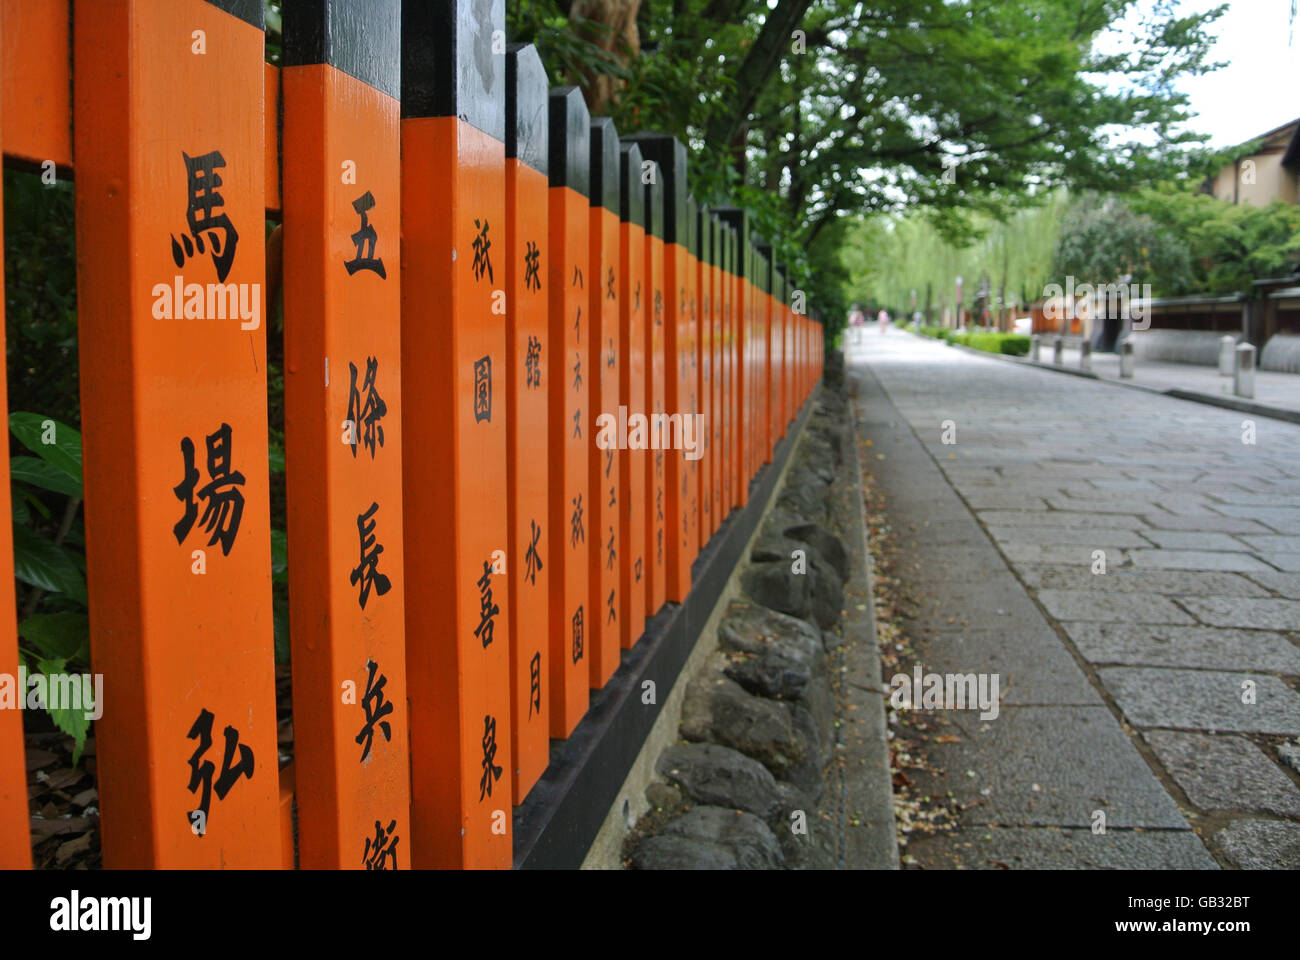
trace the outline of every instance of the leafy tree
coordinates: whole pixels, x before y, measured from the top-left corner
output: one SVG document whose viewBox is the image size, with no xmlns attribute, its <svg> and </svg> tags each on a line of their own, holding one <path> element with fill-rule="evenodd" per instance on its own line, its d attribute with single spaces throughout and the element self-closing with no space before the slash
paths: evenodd
<svg viewBox="0 0 1300 960">
<path fill-rule="evenodd" d="M 1127 275 L 1130 283 L 1151 284 L 1155 296 L 1175 296 L 1193 291 L 1196 285 L 1190 247 L 1183 231 L 1171 230 L 1148 215 L 1136 212 L 1121 198 L 1088 195 L 1072 206 L 1063 224 L 1052 270 L 1060 283 L 1066 276 L 1075 276 L 1078 282 L 1105 284 L 1118 282 Z M 1213 205 L 1219 202 L 1207 197 Z"/>
</svg>

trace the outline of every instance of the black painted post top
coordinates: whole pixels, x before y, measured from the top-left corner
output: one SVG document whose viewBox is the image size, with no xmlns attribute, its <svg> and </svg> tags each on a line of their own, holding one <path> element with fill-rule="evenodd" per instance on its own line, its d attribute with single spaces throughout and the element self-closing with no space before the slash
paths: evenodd
<svg viewBox="0 0 1300 960">
<path fill-rule="evenodd" d="M 265 29 L 265 13 L 262 0 L 207 0 L 210 4 L 261 30 Z"/>
<path fill-rule="evenodd" d="M 783 263 L 778 263 L 774 265 L 775 283 L 775 292 L 780 303 L 787 306 L 789 305 L 788 289 L 788 279 L 786 267 Z"/>
<path fill-rule="evenodd" d="M 641 143 L 642 151 L 641 171 L 638 175 L 641 180 L 649 180 L 644 185 L 645 221 L 646 229 L 649 234 L 662 240 L 665 238 L 664 225 L 665 211 L 663 174 L 657 163 L 647 167 L 649 161 L 644 152 L 644 143 Z"/>
<path fill-rule="evenodd" d="M 590 197 L 590 130 L 591 124 L 590 115 L 580 88 L 575 86 L 561 86 L 549 90 L 549 183 L 551 187 L 567 187 L 586 197 Z"/>
<path fill-rule="evenodd" d="M 593 117 L 591 121 L 590 135 L 591 151 L 590 160 L 591 206 L 601 206 L 615 213 L 620 213 L 620 141 L 613 121 L 605 117 Z"/>
<path fill-rule="evenodd" d="M 506 52 L 505 116 L 506 146 L 506 158 L 516 159 L 539 173 L 546 174 L 548 170 L 548 79 L 536 47 L 531 44 L 508 44 Z"/>
<path fill-rule="evenodd" d="M 719 225 L 720 243 L 722 256 L 720 265 L 724 273 L 733 277 L 735 272 L 734 255 L 734 230 L 724 221 L 719 216 Z"/>
<path fill-rule="evenodd" d="M 698 258 L 699 254 L 698 219 L 699 212 L 697 204 L 693 197 L 687 196 L 686 211 L 687 215 L 685 220 L 686 248 L 690 256 Z"/>
<path fill-rule="evenodd" d="M 282 23 L 283 62 L 285 67 L 327 64 L 393 98 L 400 98 L 400 56 L 401 0 L 297 0 L 284 5 Z"/>
<path fill-rule="evenodd" d="M 434 2 L 407 2 L 402 4 L 401 69 L 402 116 L 410 118 L 435 117 L 456 117 L 504 143 L 505 137 L 505 81 L 504 0 L 438 0 Z"/>
<path fill-rule="evenodd" d="M 619 211 L 621 221 L 645 228 L 644 192 L 641 188 L 641 172 L 642 160 L 639 145 L 624 139 L 620 141 L 619 180 Z"/>
<path fill-rule="evenodd" d="M 748 265 L 745 254 L 750 241 L 751 228 L 748 212 L 740 208 L 727 206 L 714 208 L 714 210 L 735 235 L 734 242 L 736 246 L 732 262 L 732 272 L 741 277 L 749 277 L 747 270 Z"/>
<path fill-rule="evenodd" d="M 661 187 L 664 214 L 662 231 L 655 233 L 667 243 L 685 244 L 687 240 L 687 203 L 688 191 L 687 154 L 685 145 L 672 135 L 648 132 L 638 132 L 627 137 L 641 145 L 643 160 L 653 161 L 656 168 L 656 180 Z"/>
</svg>

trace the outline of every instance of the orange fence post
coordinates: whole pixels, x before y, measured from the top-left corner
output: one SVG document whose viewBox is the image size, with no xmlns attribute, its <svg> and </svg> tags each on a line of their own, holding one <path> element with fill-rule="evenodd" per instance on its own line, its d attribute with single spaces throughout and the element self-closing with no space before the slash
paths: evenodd
<svg viewBox="0 0 1300 960">
<path fill-rule="evenodd" d="M 688 463 L 681 448 L 682 433 L 689 410 L 688 318 L 686 314 L 687 173 L 685 145 L 671 135 L 639 132 L 627 138 L 639 144 L 644 160 L 653 164 L 653 177 L 647 185 L 651 258 L 649 268 L 654 274 L 651 380 L 648 396 L 651 412 L 665 415 L 652 423 L 654 502 L 650 531 L 654 554 L 651 575 L 651 617 L 665 601 L 683 602 L 691 584 L 686 542 L 689 528 L 685 490 Z"/>
<path fill-rule="evenodd" d="M 74 7 L 76 218 L 87 553 L 93 669 L 104 676 L 104 710 L 95 730 L 106 867 L 277 867 L 281 865 L 274 682 L 263 282 L 265 277 L 262 6 L 185 0 L 78 0 Z"/>
<path fill-rule="evenodd" d="M 5 154 L 40 166 L 51 160 L 65 177 L 71 173 L 72 160 L 71 87 L 69 83 L 69 44 L 71 23 L 70 6 L 67 0 L 0 0 L 0 19 L 2 23 L 0 71 L 6 81 L 0 85 L 3 125 L 0 135 Z"/>
<path fill-rule="evenodd" d="M 588 353 L 592 366 L 590 405 L 594 445 L 589 450 L 589 485 L 591 504 L 591 536 L 589 540 L 589 608 L 590 685 L 600 689 L 621 663 L 619 557 L 621 551 L 619 497 L 621 459 L 618 448 L 620 365 L 620 292 L 619 139 L 613 122 L 605 117 L 592 118 L 590 130 L 590 281 L 588 285 L 589 341 Z"/>
<path fill-rule="evenodd" d="M 304 868 L 404 868 L 410 866 L 408 727 L 404 614 L 400 296 L 400 0 L 324 0 L 287 6 L 284 12 L 283 137 L 285 424 L 296 781 L 299 818 L 299 864 Z"/>
<path fill-rule="evenodd" d="M 771 419 L 774 444 L 787 435 L 788 423 L 785 413 L 785 380 L 788 355 L 786 348 L 786 335 L 787 315 L 786 294 L 787 286 L 785 264 L 775 263 L 773 269 L 772 326 L 773 382 L 771 404 Z"/>
<path fill-rule="evenodd" d="M 505 274 L 508 330 L 506 376 L 508 454 L 506 511 L 510 539 L 507 572 L 513 607 L 509 622 L 512 718 L 512 794 L 515 805 L 523 800 L 549 763 L 547 684 L 551 662 L 547 627 L 550 597 L 552 530 L 548 514 L 548 396 L 552 379 L 544 374 L 550 334 L 547 314 L 549 290 L 548 167 L 548 80 L 535 46 L 511 44 L 506 53 L 506 191 Z"/>
<path fill-rule="evenodd" d="M 770 415 L 774 445 L 787 434 L 788 423 L 785 413 L 785 381 L 788 356 L 785 348 L 786 312 L 786 267 L 778 262 L 773 269 L 772 322 L 772 393 L 770 407 Z"/>
<path fill-rule="evenodd" d="M 21 708 L 28 692 L 24 686 L 15 682 L 19 672 L 12 535 L 0 537 L 0 618 L 4 619 L 0 632 L 0 677 L 8 678 L 11 685 L 7 695 L 0 693 L 0 869 L 30 868 L 31 864 L 30 822 L 27 803 L 25 752 Z M 0 446 L 0 516 L 11 517 L 11 501 L 8 444 Z M 7 424 L 7 374 L 0 368 L 0 413 Z M 6 50 L 11 23 L 0 19 L 0 41 Z M 10 108 L 6 96 L 0 104 L 0 131 L 8 132 L 3 121 Z M 4 280 L 0 271 L 0 321 L 4 315 Z M 3 236 L 3 188 L 0 184 L 0 236 Z M 0 322 L 0 355 L 3 355 L 4 329 Z"/>
<path fill-rule="evenodd" d="M 698 238 L 698 203 L 687 195 L 685 229 L 686 236 L 685 269 L 685 355 L 684 359 L 686 407 L 683 418 L 684 427 L 688 415 L 691 420 L 690 434 L 683 433 L 684 447 L 686 489 L 683 502 L 683 512 L 685 516 L 685 553 L 683 561 L 687 586 L 692 582 L 692 568 L 702 546 L 703 513 L 702 484 L 704 473 L 704 458 L 707 448 L 707 418 L 703 412 L 703 401 L 700 356 L 700 304 Z"/>
<path fill-rule="evenodd" d="M 696 361 L 698 372 L 696 384 L 699 411 L 703 416 L 702 457 L 698 462 L 696 495 L 699 503 L 696 554 L 707 544 L 714 530 L 713 518 L 715 513 L 712 494 L 715 408 L 712 402 L 713 384 L 716 378 L 713 371 L 712 284 L 712 228 L 707 204 L 696 204 L 693 232 L 694 248 L 696 324 L 695 333 Z"/>
<path fill-rule="evenodd" d="M 666 480 L 664 440 L 662 428 L 656 429 L 665 413 L 666 393 L 666 312 L 664 278 L 664 228 L 665 206 L 663 174 L 646 150 L 647 143 L 639 140 L 642 151 L 642 170 L 640 178 L 645 188 L 645 282 L 647 318 L 645 332 L 646 367 L 645 390 L 641 408 L 649 421 L 649 447 L 646 465 L 647 508 L 645 513 L 647 566 L 647 618 L 653 618 L 665 601 L 667 593 L 665 528 L 666 510 Z"/>
<path fill-rule="evenodd" d="M 402 5 L 402 395 L 405 431 L 411 439 L 403 454 L 408 696 L 411 710 L 412 862 L 415 867 L 510 867 L 512 863 L 509 650 L 508 534 L 506 512 L 506 360 L 504 111 L 505 57 L 493 51 L 493 32 L 504 27 L 503 3 L 453 0 L 435 4 Z"/>
<path fill-rule="evenodd" d="M 549 418 L 552 434 L 550 469 L 550 523 L 556 547 L 549 555 L 552 563 L 550 614 L 550 734 L 557 739 L 569 736 L 589 704 L 588 623 L 599 614 L 589 609 L 589 537 L 598 536 L 591 522 L 591 496 L 587 474 L 589 449 L 594 449 L 595 414 L 589 403 L 589 384 L 594 375 L 588 354 L 590 314 L 587 287 L 592 282 L 589 239 L 590 209 L 590 117 L 579 87 L 565 86 L 549 91 L 549 218 L 550 246 L 549 295 L 550 351 L 547 366 L 550 381 Z"/>
<path fill-rule="evenodd" d="M 731 350 L 732 358 L 731 395 L 733 431 L 728 447 L 730 462 L 728 466 L 733 485 L 732 506 L 742 507 L 747 504 L 750 475 L 748 468 L 748 436 L 752 421 L 748 414 L 748 404 L 750 399 L 749 364 L 750 339 L 748 333 L 751 311 L 748 258 L 750 239 L 750 227 L 747 212 L 735 207 L 720 208 L 720 215 L 731 228 L 731 301 L 732 331 Z"/>
<path fill-rule="evenodd" d="M 718 277 L 722 310 L 721 329 L 723 436 L 718 455 L 723 481 L 723 506 L 719 520 L 725 520 L 736 506 L 735 432 L 736 414 L 735 404 L 736 358 L 735 262 L 736 240 L 734 228 L 719 216 L 719 227 L 722 243 L 722 262 Z"/>
<path fill-rule="evenodd" d="M 646 569 L 647 495 L 648 428 L 642 427 L 639 444 L 635 444 L 633 415 L 645 415 L 645 388 L 647 372 L 646 341 L 646 273 L 645 194 L 641 180 L 642 160 L 639 145 L 624 139 L 620 143 L 619 192 L 620 201 L 619 308 L 619 403 L 628 418 L 626 442 L 620 442 L 619 539 L 624 551 L 619 562 L 622 623 L 619 640 L 624 649 L 632 647 L 643 635 L 647 613 Z"/>
<path fill-rule="evenodd" d="M 755 247 L 754 295 L 755 309 L 754 329 L 759 333 L 754 342 L 755 352 L 759 357 L 754 389 L 754 413 L 755 429 L 758 433 L 758 446 L 755 452 L 755 467 L 772 462 L 772 244 L 760 241 Z"/>
</svg>

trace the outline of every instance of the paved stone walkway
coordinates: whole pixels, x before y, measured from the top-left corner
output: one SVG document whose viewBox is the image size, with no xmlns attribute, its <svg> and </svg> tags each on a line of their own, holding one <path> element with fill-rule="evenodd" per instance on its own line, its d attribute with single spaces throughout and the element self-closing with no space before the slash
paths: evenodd
<svg viewBox="0 0 1300 960">
<path fill-rule="evenodd" d="M 866 467 L 884 493 L 903 556 L 903 576 L 922 600 L 909 628 L 926 671 L 999 674 L 1002 710 L 996 719 L 980 721 L 977 712 L 946 711 L 962 735 L 929 744 L 931 792 L 950 793 L 962 810 L 957 830 L 908 844 L 914 862 L 931 867 L 1300 867 L 1300 435 L 1300 426 L 977 356 L 893 329 L 884 337 L 871 328 L 847 352 Z M 1099 810 L 1105 815 L 1105 834 L 1093 831 Z"/>
</svg>

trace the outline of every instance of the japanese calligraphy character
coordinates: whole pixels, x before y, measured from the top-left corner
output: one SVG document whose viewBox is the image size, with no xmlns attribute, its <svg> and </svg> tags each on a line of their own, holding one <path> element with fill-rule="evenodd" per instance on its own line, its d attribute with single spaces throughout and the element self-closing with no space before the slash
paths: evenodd
<svg viewBox="0 0 1300 960">
<path fill-rule="evenodd" d="M 529 717 L 535 712 L 540 716 L 541 710 L 541 676 L 540 672 L 541 662 L 540 652 L 538 650 L 530 660 L 529 670 L 530 674 Z"/>
<path fill-rule="evenodd" d="M 200 522 L 205 532 L 212 534 L 207 545 L 221 544 L 223 555 L 229 554 L 238 531 L 244 505 L 244 497 L 237 487 L 246 484 L 241 472 L 230 470 L 231 426 L 223 422 L 216 432 L 206 437 L 208 484 L 197 491 L 198 497 L 207 503 Z M 172 528 L 179 545 L 189 535 L 198 513 L 194 497 L 199 474 L 194 465 L 194 445 L 190 437 L 183 437 L 180 444 L 183 459 L 183 479 L 172 491 L 184 505 L 184 516 Z"/>
<path fill-rule="evenodd" d="M 541 387 L 541 366 L 540 361 L 541 341 L 534 336 L 529 335 L 525 361 L 526 379 L 526 386 L 530 388 Z"/>
<path fill-rule="evenodd" d="M 357 454 L 357 431 L 362 430 L 362 441 L 369 450 L 373 461 L 378 446 L 382 447 L 384 443 L 384 431 L 380 421 L 387 413 L 387 405 L 376 390 L 377 358 L 367 357 L 365 374 L 360 391 L 357 386 L 357 367 L 349 361 L 350 382 L 347 418 L 353 425 L 351 446 L 354 459 Z M 366 391 L 363 404 L 361 391 Z"/>
<path fill-rule="evenodd" d="M 479 232 L 475 237 L 472 244 L 474 252 L 472 264 L 472 270 L 476 280 L 480 280 L 486 272 L 489 283 L 493 282 L 493 272 L 489 253 L 491 242 L 488 238 L 489 226 L 488 221 L 475 218 L 474 223 Z"/>
<path fill-rule="evenodd" d="M 575 612 L 571 620 L 572 634 L 572 660 L 575 665 L 583 658 L 584 631 L 583 626 L 583 607 L 580 605 Z"/>
<path fill-rule="evenodd" d="M 353 209 L 360 215 L 361 225 L 358 231 L 352 234 L 350 238 L 356 247 L 356 256 L 344 264 L 349 275 L 353 275 L 359 270 L 369 270 L 379 275 L 382 279 L 386 279 L 386 272 L 382 258 L 374 257 L 377 238 L 377 232 L 368 220 L 368 211 L 375 206 L 375 199 L 370 191 L 366 191 L 363 195 L 352 202 Z"/>
<path fill-rule="evenodd" d="M 391 869 L 397 869 L 397 848 L 400 838 L 395 835 L 396 823 L 394 818 L 386 829 L 382 827 L 380 819 L 375 821 L 375 838 L 366 838 L 362 861 L 366 870 L 385 870 L 385 861 L 391 857 Z"/>
<path fill-rule="evenodd" d="M 191 775 L 187 789 L 193 794 L 202 786 L 201 800 L 197 811 L 201 811 L 203 815 L 197 822 L 203 825 L 200 834 L 206 831 L 206 826 L 210 821 L 209 812 L 215 766 L 210 760 L 199 763 L 200 759 L 212 745 L 213 714 L 202 707 L 200 712 L 187 735 L 187 739 L 198 739 L 198 746 L 188 762 L 191 768 Z M 218 799 L 223 800 L 238 780 L 246 776 L 251 780 L 255 767 L 253 750 L 247 746 L 240 744 L 238 730 L 228 725 L 223 732 L 225 744 L 221 773 L 215 784 L 215 791 Z M 240 759 L 238 764 L 232 764 L 237 747 Z"/>
<path fill-rule="evenodd" d="M 190 233 L 182 235 L 180 244 L 173 234 L 171 240 L 172 258 L 179 269 L 196 250 L 201 254 L 206 252 L 202 234 L 207 233 L 218 281 L 224 283 L 232 267 L 238 240 L 238 233 L 225 212 L 213 215 L 216 209 L 224 206 L 224 199 L 217 189 L 224 183 L 216 170 L 227 166 L 220 151 L 213 151 L 198 157 L 191 157 L 182 151 L 187 173 L 188 202 L 186 215 Z M 219 241 L 217 231 L 223 231 L 223 237 Z"/>
<path fill-rule="evenodd" d="M 375 678 L 378 669 L 375 661 L 367 660 L 368 673 L 365 692 L 362 703 L 365 714 L 365 723 L 355 739 L 357 744 L 364 746 L 360 760 L 363 764 L 370 754 L 374 733 L 374 727 L 377 722 L 386 740 L 391 742 L 391 728 L 389 722 L 381 719 L 394 712 L 394 703 L 386 702 L 383 690 L 387 681 L 385 675 L 380 675 L 377 684 Z"/>
<path fill-rule="evenodd" d="M 525 577 L 535 586 L 537 573 L 544 567 L 537 547 L 540 539 L 541 529 L 534 520 L 530 519 L 531 539 L 525 555 Z"/>
<path fill-rule="evenodd" d="M 377 502 L 372 502 L 371 506 L 363 513 L 358 515 L 357 522 L 360 545 L 360 560 L 358 566 L 351 571 L 349 580 L 354 587 L 360 582 L 359 595 L 359 606 L 364 610 L 372 588 L 378 596 L 383 596 L 392 588 L 390 579 L 376 570 L 380 555 L 384 551 L 384 547 L 378 543 L 375 533 L 376 521 L 372 519 L 378 508 Z"/>
<path fill-rule="evenodd" d="M 583 514 L 582 495 L 580 492 L 572 501 L 574 508 L 571 518 L 571 546 L 575 546 L 580 542 L 585 542 L 585 532 L 583 524 Z"/>
<path fill-rule="evenodd" d="M 525 289 L 540 291 L 541 287 L 539 264 L 540 250 L 534 242 L 528 241 L 526 245 L 524 285 Z"/>
<path fill-rule="evenodd" d="M 492 404 L 491 357 L 486 356 L 474 362 L 474 414 L 476 422 L 491 422 Z"/>
<path fill-rule="evenodd" d="M 491 582 L 492 568 L 491 562 L 485 561 L 482 575 L 476 583 L 480 590 L 480 623 L 474 632 L 475 636 L 480 638 L 483 648 L 487 648 L 493 640 L 495 616 L 500 613 L 500 607 L 493 602 Z"/>
<path fill-rule="evenodd" d="M 491 797 L 493 782 L 500 779 L 502 772 L 502 767 L 494 764 L 497 748 L 495 740 L 496 730 L 496 719 L 488 715 L 484 715 L 485 728 L 482 740 L 483 755 L 482 760 L 482 776 L 480 782 L 480 802 L 486 796 Z"/>
</svg>

